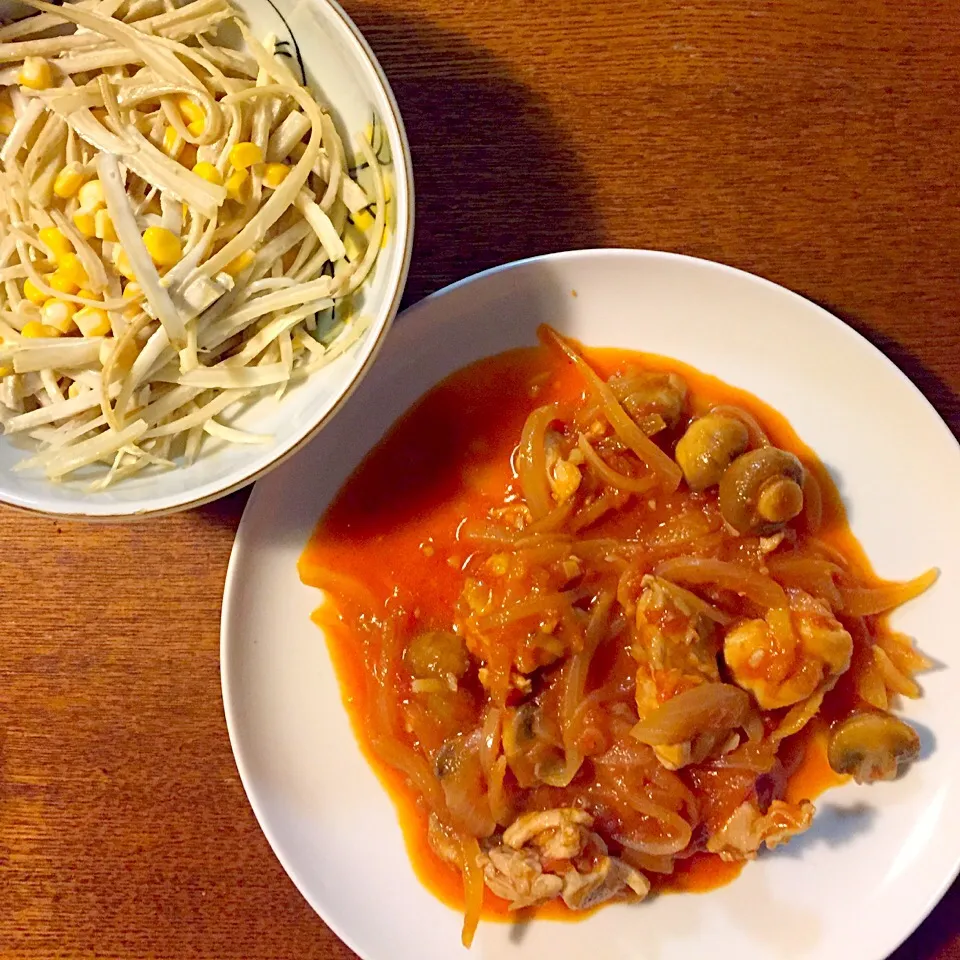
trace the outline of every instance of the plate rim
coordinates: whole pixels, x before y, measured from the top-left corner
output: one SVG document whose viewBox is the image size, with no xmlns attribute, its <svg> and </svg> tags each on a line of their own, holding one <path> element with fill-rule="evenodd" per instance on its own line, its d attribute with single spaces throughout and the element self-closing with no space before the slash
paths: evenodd
<svg viewBox="0 0 960 960">
<path fill-rule="evenodd" d="M 491 276 L 510 272 L 532 264 L 621 256 L 643 259 L 692 262 L 704 267 L 726 273 L 787 295 L 814 309 L 836 329 L 873 354 L 911 390 L 937 422 L 960 459 L 960 440 L 920 388 L 881 350 L 864 335 L 818 303 L 774 281 L 722 262 L 670 251 L 623 247 L 594 247 L 535 255 L 493 266 L 450 283 L 410 306 L 397 317 L 398 332 L 417 322 L 418 315 L 434 302 L 473 284 L 482 283 Z M 248 803 L 273 854 L 300 895 L 323 922 L 347 947 L 364 960 L 378 960 L 361 949 L 350 934 L 307 894 L 295 868 L 282 852 L 252 787 L 252 780 L 238 743 L 239 722 L 230 692 L 232 678 L 229 654 L 229 619 L 239 591 L 239 568 L 242 554 L 251 550 L 252 515 L 265 491 L 256 483 L 245 506 L 229 556 L 221 605 L 219 654 L 221 678 L 221 695 L 226 726 L 235 763 Z M 915 917 L 905 923 L 905 929 L 894 934 L 884 954 L 875 960 L 886 960 L 918 930 L 960 875 L 960 853 L 958 849 L 952 868 L 934 887 Z"/>
</svg>

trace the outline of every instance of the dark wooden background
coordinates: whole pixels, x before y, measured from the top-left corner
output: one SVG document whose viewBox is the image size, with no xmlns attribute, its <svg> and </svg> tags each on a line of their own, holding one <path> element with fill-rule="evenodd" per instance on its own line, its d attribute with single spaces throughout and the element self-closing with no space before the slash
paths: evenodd
<svg viewBox="0 0 960 960">
<path fill-rule="evenodd" d="M 954 428 L 960 432 L 960 208 L 955 182 L 960 148 L 960 5 L 954 0 L 620 0 L 348 0 L 347 6 L 391 77 L 408 126 L 417 179 L 418 229 L 407 303 L 482 267 L 551 250 L 607 245 L 657 248 L 721 260 L 777 281 L 824 305 L 862 332 L 906 371 Z M 254 821 L 234 768 L 222 714 L 218 666 L 218 613 L 227 558 L 246 496 L 241 494 L 185 515 L 129 526 L 89 526 L 0 511 L 0 954 L 3 958 L 342 959 L 350 954 L 307 907 L 279 867 Z M 960 959 L 960 891 L 956 886 L 895 960 Z"/>
</svg>

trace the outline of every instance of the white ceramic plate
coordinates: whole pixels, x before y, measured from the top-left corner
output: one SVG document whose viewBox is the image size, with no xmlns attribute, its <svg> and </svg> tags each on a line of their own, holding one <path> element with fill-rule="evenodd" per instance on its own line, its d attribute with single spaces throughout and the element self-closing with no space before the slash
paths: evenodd
<svg viewBox="0 0 960 960">
<path fill-rule="evenodd" d="M 941 667 L 923 678 L 925 698 L 908 706 L 907 715 L 922 731 L 923 759 L 896 783 L 838 789 L 821 798 L 814 826 L 804 837 L 748 866 L 734 884 L 704 895 L 670 895 L 643 904 L 606 907 L 582 923 L 535 922 L 524 929 L 483 922 L 472 952 L 474 958 L 657 958 L 882 960 L 919 924 L 956 875 L 960 853 L 960 713 L 956 706 L 956 597 L 960 590 L 960 452 L 947 428 L 911 383 L 867 342 L 824 310 L 776 285 L 724 266 L 669 254 L 627 251 L 589 251 L 536 259 L 493 270 L 448 288 L 411 309 L 399 319 L 374 371 L 327 429 L 296 458 L 257 485 L 241 523 L 229 568 L 222 618 L 222 680 L 227 721 L 240 773 L 255 812 L 277 856 L 306 899 L 344 941 L 367 960 L 432 960 L 468 954 L 459 945 L 460 917 L 423 889 L 411 869 L 391 802 L 363 758 L 351 731 L 322 635 L 308 618 L 320 595 L 299 583 L 295 564 L 315 522 L 339 486 L 396 417 L 443 376 L 484 355 L 533 342 L 535 326 L 544 320 L 589 344 L 641 349 L 679 358 L 754 393 L 784 413 L 832 471 L 848 504 L 854 529 L 882 575 L 907 578 L 936 563 L 943 573 L 937 587 L 896 615 L 896 626 L 913 634 Z"/>
<path fill-rule="evenodd" d="M 409 147 L 397 104 L 373 52 L 341 7 L 331 0 L 234 0 L 259 38 L 273 33 L 290 54 L 289 66 L 300 80 L 305 72 L 308 85 L 321 104 L 328 107 L 347 145 L 377 117 L 393 160 L 384 172 L 392 181 L 393 200 L 388 207 L 388 238 L 373 271 L 356 296 L 357 312 L 370 319 L 369 327 L 347 353 L 288 391 L 279 403 L 269 396 L 230 420 L 232 426 L 273 436 L 273 442 L 255 445 L 231 444 L 206 438 L 201 455 L 192 465 L 167 472 L 150 469 L 96 494 L 85 491 L 91 479 L 50 483 L 38 472 L 13 473 L 12 466 L 31 454 L 25 446 L 0 438 L 0 501 L 32 510 L 91 518 L 123 518 L 165 513 L 199 505 L 245 485 L 294 451 L 321 426 L 361 378 L 373 360 L 398 309 L 409 265 L 413 232 L 413 184 Z M 30 12 L 12 0 L 0 0 L 0 21 Z"/>
</svg>

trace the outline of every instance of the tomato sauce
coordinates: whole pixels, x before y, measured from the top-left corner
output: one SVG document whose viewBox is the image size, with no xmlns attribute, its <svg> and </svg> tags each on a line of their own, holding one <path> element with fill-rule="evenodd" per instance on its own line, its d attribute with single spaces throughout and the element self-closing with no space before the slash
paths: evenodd
<svg viewBox="0 0 960 960">
<path fill-rule="evenodd" d="M 426 627 L 447 626 L 463 585 L 462 567 L 469 549 L 456 538 L 461 521 L 485 518 L 488 509 L 516 492 L 512 457 L 526 418 L 534 408 L 548 402 L 576 401 L 583 393 L 583 381 L 572 366 L 542 347 L 512 351 L 478 362 L 444 380 L 406 413 L 359 467 L 322 518 L 300 560 L 299 571 L 304 583 L 331 588 L 330 573 L 362 583 L 380 606 L 392 595 L 399 597 Z M 851 532 L 838 491 L 814 453 L 804 445 L 784 417 L 753 396 L 675 360 L 630 351 L 600 349 L 586 351 L 588 360 L 604 379 L 627 366 L 678 373 L 686 380 L 693 414 L 720 403 L 744 408 L 761 424 L 774 444 L 796 454 L 819 482 L 823 497 L 823 521 L 818 537 L 841 551 L 864 583 L 877 582 L 866 556 Z M 368 720 L 373 714 L 357 639 L 338 617 L 336 605 L 326 602 L 313 616 L 325 634 L 357 739 L 396 805 L 411 860 L 421 881 L 444 902 L 462 909 L 463 893 L 460 873 L 435 857 L 426 840 L 427 816 L 404 777 L 378 759 L 371 747 Z M 791 740 L 794 757 L 785 800 L 812 799 L 841 780 L 826 763 L 826 721 L 819 716 Z M 658 891 L 701 892 L 728 883 L 742 868 L 711 854 L 696 854 L 678 863 L 672 876 L 649 875 Z M 827 698 L 833 716 L 849 712 L 855 700 L 853 683 L 840 684 Z M 600 535 L 624 535 L 636 521 L 628 508 L 603 525 Z M 515 917 L 498 898 L 486 891 L 484 917 Z M 558 901 L 536 909 L 537 917 L 581 918 Z"/>
</svg>

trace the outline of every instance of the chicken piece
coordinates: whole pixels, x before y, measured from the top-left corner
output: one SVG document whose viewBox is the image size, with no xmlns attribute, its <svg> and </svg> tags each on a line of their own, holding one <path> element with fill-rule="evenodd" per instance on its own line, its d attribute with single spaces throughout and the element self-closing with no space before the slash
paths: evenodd
<svg viewBox="0 0 960 960">
<path fill-rule="evenodd" d="M 772 849 L 808 829 L 812 823 L 815 807 L 810 801 L 805 800 L 796 805 L 780 800 L 774 800 L 765 814 L 761 814 L 757 806 L 749 800 L 741 804 L 723 827 L 708 839 L 707 850 L 718 855 L 725 861 L 737 861 L 754 859 L 762 844 Z"/>
<path fill-rule="evenodd" d="M 593 908 L 620 894 L 626 885 L 642 901 L 650 891 L 650 883 L 641 873 L 617 858 L 602 855 L 597 861 L 593 869 L 583 872 L 571 869 L 564 875 L 562 897 L 566 905 L 572 910 L 584 910 Z"/>
<path fill-rule="evenodd" d="M 510 902 L 510 909 L 518 910 L 552 899 L 560 893 L 564 884 L 563 879 L 556 875 L 543 872 L 539 857 L 533 851 L 516 849 L 500 845 L 490 846 L 481 856 L 480 862 L 486 884 L 494 894 Z"/>
<path fill-rule="evenodd" d="M 553 497 L 557 504 L 562 504 L 572 497 L 579 487 L 583 477 L 578 465 L 583 462 L 583 453 L 575 446 L 565 459 L 561 455 L 559 435 L 552 431 L 547 433 L 545 440 L 545 453 L 548 478 Z"/>
<path fill-rule="evenodd" d="M 636 603 L 637 640 L 631 652 L 639 664 L 636 680 L 636 698 L 639 718 L 643 719 L 673 697 L 706 682 L 718 682 L 720 678 L 717 661 L 719 646 L 715 622 L 709 614 L 711 608 L 693 594 L 665 580 L 647 574 L 641 581 L 642 591 Z M 674 770 L 705 758 L 728 740 L 730 731 L 719 731 L 717 736 L 696 744 L 686 743 L 654 747 L 654 751 L 665 768 Z"/>
<path fill-rule="evenodd" d="M 747 620 L 732 628 L 724 638 L 724 658 L 737 684 L 752 694 L 762 709 L 773 709 L 789 706 L 807 698 L 819 689 L 831 686 L 849 667 L 853 644 L 851 636 L 834 617 L 826 605 L 804 594 L 797 609 L 770 609 L 764 619 Z"/>
<path fill-rule="evenodd" d="M 708 614 L 711 608 L 690 592 L 658 577 L 647 575 L 641 581 L 642 590 L 636 605 L 637 642 L 632 651 L 635 659 L 649 667 L 649 675 L 669 674 L 688 677 L 694 682 L 683 685 L 688 686 L 702 682 L 719 680 L 717 657 L 719 651 L 714 620 Z M 658 696 L 658 703 L 667 698 Z"/>
<path fill-rule="evenodd" d="M 500 844 L 488 846 L 481 864 L 487 884 L 494 893 L 510 901 L 512 909 L 521 909 L 560 895 L 570 909 L 588 909 L 619 895 L 627 887 L 642 899 L 649 892 L 649 884 L 643 875 L 617 858 L 608 856 L 606 844 L 601 837 L 590 830 L 594 818 L 585 812 L 574 808 L 557 808 L 522 815 L 504 832 Z"/>
<path fill-rule="evenodd" d="M 589 832 L 586 828 L 592 826 L 593 818 L 583 811 L 573 808 L 557 808 L 550 810 L 521 815 L 505 830 L 502 838 L 504 844 L 518 850 L 530 843 L 537 847 L 545 858 L 552 860 L 569 860 L 580 854 L 584 848 Z"/>
</svg>

